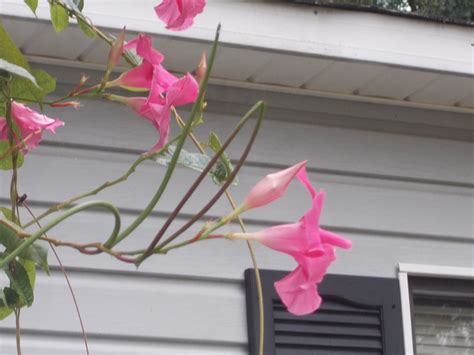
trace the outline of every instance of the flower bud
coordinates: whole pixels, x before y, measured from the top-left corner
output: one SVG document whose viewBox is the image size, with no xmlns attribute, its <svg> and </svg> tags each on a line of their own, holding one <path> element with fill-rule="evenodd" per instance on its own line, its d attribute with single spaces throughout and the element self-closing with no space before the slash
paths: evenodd
<svg viewBox="0 0 474 355">
<path fill-rule="evenodd" d="M 207 70 L 207 66 L 206 55 L 204 51 L 203 51 L 201 55 L 200 61 L 196 69 L 196 75 L 197 81 L 198 81 L 200 85 L 205 76 Z"/>
<path fill-rule="evenodd" d="M 260 207 L 268 204 L 281 197 L 284 193 L 292 180 L 301 169 L 305 166 L 307 161 L 303 161 L 293 166 L 279 172 L 268 175 L 261 180 L 253 187 L 244 200 L 243 205 L 245 209 Z"/>
<path fill-rule="evenodd" d="M 125 28 L 123 28 L 123 29 L 117 37 L 114 42 L 110 50 L 109 55 L 107 66 L 107 71 L 111 71 L 118 63 L 120 59 L 123 52 L 123 49 L 125 37 Z"/>
<path fill-rule="evenodd" d="M 73 101 L 60 102 L 52 103 L 49 105 L 52 107 L 72 107 L 76 109 L 81 106 L 80 102 L 75 100 Z"/>
</svg>

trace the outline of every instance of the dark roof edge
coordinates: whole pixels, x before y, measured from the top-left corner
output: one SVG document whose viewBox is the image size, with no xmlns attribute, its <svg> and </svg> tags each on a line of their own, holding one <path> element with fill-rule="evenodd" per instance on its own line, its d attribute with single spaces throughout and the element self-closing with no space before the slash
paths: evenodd
<svg viewBox="0 0 474 355">
<path fill-rule="evenodd" d="M 355 11 L 374 13 L 398 17 L 401 17 L 439 23 L 457 25 L 467 27 L 474 27 L 474 22 L 473 22 L 437 17 L 426 16 L 414 13 L 410 13 L 392 10 L 381 8 L 377 6 L 363 5 L 339 4 L 322 4 L 317 2 L 317 0 L 289 0 L 292 2 L 301 4 L 312 5 L 319 7 L 337 9 Z"/>
</svg>

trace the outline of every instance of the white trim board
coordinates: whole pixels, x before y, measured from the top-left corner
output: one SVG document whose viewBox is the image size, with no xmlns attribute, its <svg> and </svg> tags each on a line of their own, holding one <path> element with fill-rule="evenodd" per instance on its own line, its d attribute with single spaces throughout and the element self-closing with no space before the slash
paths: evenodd
<svg viewBox="0 0 474 355">
<path fill-rule="evenodd" d="M 403 332 L 404 334 L 405 355 L 414 355 L 413 348 L 414 350 L 413 341 L 412 324 L 410 299 L 409 290 L 408 276 L 418 276 L 437 277 L 469 279 L 474 279 L 474 268 L 454 267 L 450 266 L 430 265 L 413 264 L 405 263 L 399 263 L 398 267 L 399 271 L 398 275 L 399 279 L 401 299 Z"/>
<path fill-rule="evenodd" d="M 232 1 L 212 0 L 208 1 L 205 12 L 196 18 L 196 24 L 187 31 L 174 33 L 165 30 L 164 25 L 158 21 L 152 8 L 157 2 L 152 0 L 130 1 L 122 0 L 116 1 L 113 13 L 109 10 L 110 0 L 95 0 L 88 3 L 85 10 L 85 15 L 91 18 L 96 25 L 112 29 L 119 29 L 126 23 L 129 31 L 142 31 L 164 36 L 202 41 L 210 41 L 219 22 L 223 24 L 221 43 L 249 48 L 261 48 L 305 55 L 358 60 L 439 71 L 473 75 L 471 43 L 473 28 L 442 24 L 368 13 L 318 8 L 317 15 L 314 7 L 282 2 L 251 1 L 239 0 Z M 30 18 L 35 17 L 22 0 L 3 0 L 2 5 L 2 14 Z M 49 20 L 49 9 L 46 0 L 40 0 L 36 16 L 40 19 Z M 281 26 L 282 23 L 290 24 L 298 23 L 298 26 Z"/>
</svg>

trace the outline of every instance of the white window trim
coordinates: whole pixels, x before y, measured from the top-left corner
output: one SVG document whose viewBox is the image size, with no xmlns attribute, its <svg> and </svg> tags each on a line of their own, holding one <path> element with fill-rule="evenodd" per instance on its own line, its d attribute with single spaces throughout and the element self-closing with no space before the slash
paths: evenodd
<svg viewBox="0 0 474 355">
<path fill-rule="evenodd" d="M 414 355 L 413 348 L 413 342 L 411 318 L 411 312 L 409 291 L 408 276 L 417 276 L 440 277 L 453 278 L 470 279 L 474 279 L 474 268 L 453 267 L 449 266 L 429 265 L 412 264 L 404 263 L 399 263 L 398 269 L 399 271 L 398 275 L 399 279 L 401 296 L 402 315 L 402 319 L 404 339 L 405 355 Z"/>
</svg>

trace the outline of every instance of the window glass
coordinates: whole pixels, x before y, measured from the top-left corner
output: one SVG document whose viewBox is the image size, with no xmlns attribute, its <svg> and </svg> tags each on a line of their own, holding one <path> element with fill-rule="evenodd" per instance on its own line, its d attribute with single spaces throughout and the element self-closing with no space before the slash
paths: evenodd
<svg viewBox="0 0 474 355">
<path fill-rule="evenodd" d="M 415 351 L 417 355 L 474 355 L 474 281 L 462 280 L 434 279 L 430 278 L 424 279 L 417 278 L 410 281 Z"/>
</svg>

